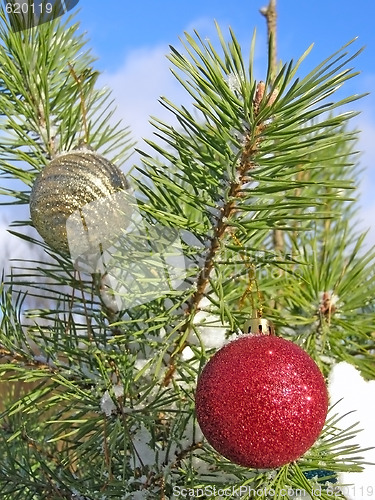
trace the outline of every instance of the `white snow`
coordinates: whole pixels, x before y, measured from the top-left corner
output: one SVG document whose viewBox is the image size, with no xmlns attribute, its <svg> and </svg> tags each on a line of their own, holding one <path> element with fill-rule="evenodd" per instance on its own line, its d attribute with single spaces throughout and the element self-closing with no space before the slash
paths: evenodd
<svg viewBox="0 0 375 500">
<path fill-rule="evenodd" d="M 198 306 L 202 309 L 194 316 L 194 324 L 198 331 L 206 349 L 216 348 L 220 348 L 229 341 L 234 339 L 237 335 L 233 335 L 229 338 L 225 337 L 229 326 L 223 325 L 219 316 L 211 313 L 209 310 L 212 306 L 211 301 L 207 298 L 203 298 Z M 189 342 L 192 344 L 199 345 L 199 341 L 195 333 L 191 333 L 189 337 Z"/>
<path fill-rule="evenodd" d="M 194 358 L 195 355 L 193 350 L 188 346 L 184 348 L 181 354 L 181 359 L 185 361 L 187 361 L 193 358 Z"/>
<path fill-rule="evenodd" d="M 108 390 L 106 390 L 103 395 L 100 402 L 101 411 L 108 417 L 109 416 L 114 412 L 116 411 L 117 407 L 112 398 Z M 118 398 L 122 397 L 124 394 L 124 388 L 122 384 L 116 384 L 118 385 L 114 385 L 112 389 L 115 396 Z"/>
<path fill-rule="evenodd" d="M 241 87 L 241 85 L 237 75 L 230 73 L 227 78 L 227 82 L 229 89 L 233 92 L 240 91 Z"/>
<path fill-rule="evenodd" d="M 133 444 L 136 450 L 135 457 L 135 467 L 152 466 L 154 465 L 156 461 L 154 449 L 149 445 L 152 439 L 150 432 L 142 425 L 140 429 L 136 433 L 133 438 Z"/>
<path fill-rule="evenodd" d="M 358 428 L 364 430 L 356 435 L 356 443 L 363 448 L 375 447 L 375 434 L 374 425 L 375 403 L 375 380 L 369 381 L 365 381 L 358 370 L 350 364 L 345 362 L 340 362 L 333 367 L 329 379 L 329 391 L 332 404 L 344 398 L 336 407 L 338 412 L 343 415 L 349 412 L 353 412 L 343 418 L 339 424 L 346 428 L 355 423 L 360 422 Z M 375 497 L 375 465 L 366 465 L 363 471 L 359 473 L 351 473 L 345 472 L 339 474 L 339 483 L 342 485 L 348 485 L 343 487 L 343 492 L 348 500 L 368 500 Z M 361 454 L 367 462 L 375 463 L 375 449 L 371 449 Z"/>
</svg>

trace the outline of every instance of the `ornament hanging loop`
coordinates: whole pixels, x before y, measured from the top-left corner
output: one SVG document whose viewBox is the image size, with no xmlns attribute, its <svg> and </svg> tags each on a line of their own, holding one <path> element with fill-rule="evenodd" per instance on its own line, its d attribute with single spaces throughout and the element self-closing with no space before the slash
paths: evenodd
<svg viewBox="0 0 375 500">
<path fill-rule="evenodd" d="M 247 334 L 260 335 L 258 334 L 267 335 L 275 335 L 275 331 L 274 324 L 269 320 L 265 318 L 259 317 L 253 317 L 246 322 L 244 326 L 244 333 Z"/>
<path fill-rule="evenodd" d="M 241 259 L 242 259 L 247 270 L 248 284 L 239 302 L 240 309 L 242 309 L 245 304 L 246 297 L 249 297 L 253 311 L 256 310 L 255 317 L 262 316 L 263 310 L 262 299 L 257 280 L 256 275 L 256 268 L 254 263 L 248 261 L 244 252 L 240 251 L 239 254 Z M 240 248 L 245 250 L 240 240 L 238 239 L 233 230 L 230 230 L 230 235 L 235 242 Z M 258 309 L 255 308 L 255 302 L 253 292 L 254 292 L 253 287 L 255 283 L 255 290 L 257 295 L 258 303 Z"/>
</svg>

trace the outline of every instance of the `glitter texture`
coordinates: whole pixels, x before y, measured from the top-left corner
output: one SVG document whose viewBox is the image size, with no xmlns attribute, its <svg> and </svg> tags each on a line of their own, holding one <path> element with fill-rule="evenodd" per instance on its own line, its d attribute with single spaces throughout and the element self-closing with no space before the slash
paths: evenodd
<svg viewBox="0 0 375 500">
<path fill-rule="evenodd" d="M 66 224 L 69 217 L 93 201 L 103 199 L 128 188 L 126 179 L 122 172 L 117 167 L 95 152 L 88 149 L 82 149 L 61 154 L 51 161 L 37 177 L 33 186 L 30 198 L 30 214 L 34 226 L 48 245 L 55 250 L 63 254 L 69 253 Z M 98 226 L 99 231 L 91 231 L 92 248 L 101 244 L 104 248 L 110 240 L 116 229 L 116 207 L 106 206 L 102 203 L 97 206 L 98 217 L 95 221 L 95 206 L 91 212 L 91 225 Z M 85 226 L 85 220 L 81 221 Z"/>
<path fill-rule="evenodd" d="M 328 394 L 323 376 L 313 359 L 302 349 L 290 341 L 271 335 L 244 335 L 220 349 L 205 366 L 198 380 L 196 395 L 196 413 L 201 430 L 211 445 L 220 453 L 234 463 L 247 467 L 258 468 L 274 468 L 296 460 L 311 447 L 319 435 L 326 418 L 328 406 Z"/>
</svg>

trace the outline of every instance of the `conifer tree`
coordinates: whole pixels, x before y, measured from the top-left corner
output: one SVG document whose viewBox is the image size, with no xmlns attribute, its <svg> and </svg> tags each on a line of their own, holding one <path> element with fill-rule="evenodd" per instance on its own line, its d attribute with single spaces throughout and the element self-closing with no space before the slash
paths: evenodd
<svg viewBox="0 0 375 500">
<path fill-rule="evenodd" d="M 323 431 L 313 446 L 299 459 L 270 470 L 239 466 L 219 454 L 202 435 L 195 413 L 195 387 L 205 364 L 222 345 L 240 335 L 251 316 L 272 319 L 278 336 L 292 341 L 310 354 L 326 378 L 335 364 L 345 360 L 358 368 L 366 379 L 374 379 L 374 252 L 361 253 L 365 235 L 356 233 L 354 226 L 358 180 L 357 135 L 349 122 L 356 113 L 341 110 L 360 96 L 336 97 L 336 90 L 357 74 L 350 66 L 359 51 L 351 41 L 305 76 L 300 66 L 311 48 L 295 62 L 276 63 L 272 11 L 265 11 L 270 33 L 268 70 L 261 82 L 254 76 L 255 35 L 251 41 L 249 64 L 233 32 L 223 33 L 217 25 L 217 40 L 203 40 L 197 32 L 185 34 L 181 52 L 172 46 L 169 58 L 174 75 L 191 96 L 192 110 L 162 97 L 160 101 L 178 121 L 178 127 L 154 118 L 155 138 L 146 141 L 155 153 L 141 153 L 141 160 L 126 175 L 120 219 L 106 220 L 107 207 L 100 206 L 103 225 L 110 224 L 115 234 L 109 250 L 100 240 L 97 253 L 68 254 L 62 246 L 46 242 L 32 228 L 34 220 L 15 221 L 11 233 L 43 251 L 14 263 L 10 274 L 3 277 L 1 288 L 0 368 L 3 396 L 0 420 L 0 495 L 4 500 L 71 499 L 171 499 L 179 497 L 228 498 L 256 498 L 295 498 L 298 491 L 308 492 L 312 499 L 345 498 L 345 491 L 337 481 L 340 471 L 360 472 L 364 465 L 363 452 L 355 441 L 359 428 L 341 428 L 337 401 L 331 401 Z M 31 29 L 15 31 L 1 6 L 0 43 L 0 168 L 2 178 L 16 180 L 23 188 L 3 187 L 0 192 L 9 196 L 9 205 L 28 205 L 37 176 L 65 152 L 97 155 L 120 167 L 134 150 L 129 130 L 120 123 L 113 124 L 114 103 L 107 90 L 98 88 L 95 62 L 73 16 L 66 20 L 59 18 Z M 78 185 L 90 186 L 85 172 L 78 169 Z M 79 211 L 84 231 L 91 233 L 85 213 Z M 44 300 L 43 307 L 32 307 L 29 298 Z"/>
</svg>

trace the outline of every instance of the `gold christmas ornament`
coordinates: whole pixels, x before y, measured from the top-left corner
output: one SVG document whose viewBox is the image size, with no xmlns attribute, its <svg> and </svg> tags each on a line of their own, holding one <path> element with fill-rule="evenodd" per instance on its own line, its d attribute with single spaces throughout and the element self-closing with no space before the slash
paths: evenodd
<svg viewBox="0 0 375 500">
<path fill-rule="evenodd" d="M 94 151 L 84 148 L 61 154 L 52 160 L 37 177 L 32 189 L 30 199 L 30 214 L 34 226 L 47 244 L 56 251 L 63 254 L 79 255 L 89 253 L 96 253 L 110 245 L 122 229 L 128 225 L 130 212 L 125 191 L 129 188 L 126 178 L 119 168 Z"/>
</svg>

